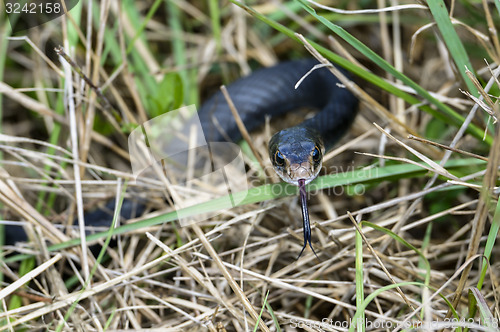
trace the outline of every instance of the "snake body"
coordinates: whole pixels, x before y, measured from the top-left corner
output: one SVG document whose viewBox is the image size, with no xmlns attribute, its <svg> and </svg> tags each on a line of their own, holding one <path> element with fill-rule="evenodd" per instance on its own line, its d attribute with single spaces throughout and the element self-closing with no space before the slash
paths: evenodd
<svg viewBox="0 0 500 332">
<path fill-rule="evenodd" d="M 315 70 L 303 80 L 296 90 L 295 85 L 307 72 L 319 63 L 313 59 L 304 59 L 279 63 L 274 66 L 257 70 L 250 75 L 240 79 L 230 84 L 227 89 L 237 109 L 242 120 L 249 131 L 253 130 L 262 125 L 265 121 L 266 116 L 275 117 L 296 109 L 308 107 L 320 110 L 315 116 L 304 121 L 298 127 L 307 128 L 316 132 L 323 141 L 326 150 L 330 149 L 348 129 L 355 117 L 358 101 L 347 89 L 339 87 L 340 82 L 326 67 Z M 221 141 L 230 140 L 236 142 L 241 139 L 241 134 L 226 102 L 221 92 L 217 92 L 204 103 L 199 111 L 199 116 L 207 141 Z M 278 141 L 283 142 L 294 137 L 295 133 L 286 130 L 279 133 L 281 137 Z"/>
<path fill-rule="evenodd" d="M 304 228 L 304 250 L 307 241 L 311 247 L 311 234 L 307 210 L 304 185 L 313 180 L 320 170 L 323 154 L 331 148 L 349 128 L 356 115 L 358 100 L 346 89 L 339 86 L 340 82 L 328 69 L 322 68 L 312 71 L 295 90 L 295 84 L 318 63 L 314 58 L 280 63 L 275 66 L 258 70 L 249 75 L 230 84 L 227 89 L 246 128 L 250 131 L 262 125 L 268 116 L 275 117 L 296 109 L 308 107 L 318 109 L 319 113 L 296 126 L 280 131 L 273 136 L 269 143 L 269 153 L 271 161 L 278 175 L 284 180 L 300 187 Z M 222 92 L 217 92 L 203 104 L 198 113 L 206 140 L 210 142 L 232 141 L 237 143 L 242 137 Z M 17 240 L 26 239 L 26 235 L 22 227 L 8 226 L 6 230 L 6 243 L 11 244 Z M 87 214 L 85 219 L 88 226 L 96 225 L 111 224 L 112 219 L 93 218 Z"/>
<path fill-rule="evenodd" d="M 258 70 L 248 76 L 236 81 L 226 88 L 246 128 L 250 131 L 262 125 L 265 121 L 266 116 L 278 116 L 298 108 L 315 108 L 320 111 L 311 118 L 294 127 L 282 130 L 273 135 L 269 142 L 269 155 L 275 171 L 284 181 L 299 186 L 303 219 L 304 243 L 300 256 L 308 244 L 315 254 L 311 241 L 311 233 L 307 203 L 305 185 L 314 179 L 321 169 L 323 155 L 343 136 L 353 122 L 357 112 L 358 100 L 349 90 L 340 86 L 339 80 L 326 68 L 320 68 L 313 71 L 295 88 L 296 83 L 318 63 L 314 58 L 280 63 L 275 66 Z M 207 141 L 241 140 L 241 134 L 222 92 L 216 92 L 202 107 L 198 113 Z"/>
</svg>

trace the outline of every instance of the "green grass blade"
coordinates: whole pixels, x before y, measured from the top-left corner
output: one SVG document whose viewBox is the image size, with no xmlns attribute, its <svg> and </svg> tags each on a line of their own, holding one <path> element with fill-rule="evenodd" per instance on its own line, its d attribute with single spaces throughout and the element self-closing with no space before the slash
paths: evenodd
<svg viewBox="0 0 500 332">
<path fill-rule="evenodd" d="M 129 43 L 129 45 L 126 51 L 126 54 L 130 54 L 134 48 L 135 41 L 143 36 L 144 31 L 146 27 L 146 26 L 156 12 L 163 1 L 161 0 L 156 0 L 152 5 L 149 10 L 141 24 L 136 31 L 135 35 Z"/>
<path fill-rule="evenodd" d="M 350 332 L 354 332 L 356 326 L 356 322 L 361 321 L 362 324 L 365 324 L 365 322 L 361 320 L 361 316 L 364 311 L 374 298 L 384 292 L 393 288 L 414 285 L 426 287 L 434 291 L 436 290 L 419 282 L 399 282 L 401 283 L 392 284 L 382 287 L 376 290 L 372 293 L 366 297 L 361 307 L 361 311 L 357 310 L 355 314 L 351 320 L 351 324 L 348 331 Z M 443 295 L 439 293 L 439 295 L 452 310 L 453 315 L 458 321 L 459 317 L 454 309 L 450 301 Z M 396 326 L 391 326 L 394 328 Z"/>
<path fill-rule="evenodd" d="M 0 13 L 0 17 L 4 23 L 0 27 L 0 82 L 3 81 L 6 60 L 7 58 L 7 51 L 8 37 L 10 34 L 11 28 L 10 30 L 9 20 L 5 19 L 6 13 Z M 0 255 L 4 256 L 3 255 L 3 250 L 4 230 L 4 226 L 0 224 Z M 3 94 L 0 94 L 0 132 L 2 132 L 3 106 Z M 0 271 L 0 282 L 3 282 L 4 276 Z M 0 160 L 4 159 L 3 158 L 3 154 L 0 150 Z M 1 214 L 0 218 L 4 219 Z M 0 204 L 0 210 L 2 207 Z"/>
<path fill-rule="evenodd" d="M 262 318 L 262 315 L 264 311 L 265 306 L 266 307 L 268 295 L 269 295 L 269 290 L 268 290 L 266 295 L 264 299 L 264 304 L 263 304 L 259 314 L 257 322 L 255 324 L 253 332 L 256 332 L 258 328 L 259 324 L 259 322 Z"/>
<path fill-rule="evenodd" d="M 267 300 L 265 303 L 266 307 L 270 314 L 273 320 L 275 329 L 276 329 L 276 332 L 281 332 L 281 328 L 279 324 L 279 321 L 271 306 Z"/>
<path fill-rule="evenodd" d="M 493 220 L 488 236 L 484 251 L 484 255 L 482 268 L 480 277 L 477 286 L 478 289 L 481 290 L 486 274 L 488 266 L 488 262 L 491 256 L 496 239 L 499 231 L 500 225 L 500 200 L 498 200 L 497 203 L 493 218 Z"/>
<path fill-rule="evenodd" d="M 489 308 L 488 304 L 485 299 L 483 295 L 481 294 L 480 290 L 472 286 L 469 290 L 469 303 L 476 303 L 478 308 L 481 319 L 481 324 L 485 326 L 488 330 L 493 331 L 498 331 L 498 320 L 494 317 Z M 475 301 L 470 301 L 473 299 Z"/>
<path fill-rule="evenodd" d="M 400 79 L 406 84 L 411 87 L 424 98 L 439 109 L 438 112 L 428 105 L 422 105 L 422 101 L 407 93 L 402 91 L 378 76 L 370 72 L 364 70 L 326 48 L 310 40 L 307 41 L 317 50 L 331 61 L 336 64 L 350 71 L 370 83 L 388 92 L 412 105 L 416 105 L 421 109 L 436 118 L 446 123 L 450 123 L 454 126 L 459 127 L 464 122 L 464 118 L 449 107 L 433 97 L 424 89 L 407 77 L 398 71 L 383 59 L 340 27 L 333 24 L 324 17 L 317 15 L 315 11 L 301 0 L 298 0 L 305 9 L 328 27 L 335 30 L 352 42 L 354 47 L 359 47 L 362 53 L 376 63 L 383 69 Z M 229 0 L 243 9 L 256 18 L 260 20 L 294 40 L 300 42 L 296 36 L 294 31 L 271 19 L 259 13 L 253 9 L 235 0 Z M 480 140 L 483 140 L 484 132 L 482 129 L 471 123 L 467 128 L 467 132 Z M 488 134 L 484 140 L 491 146 L 492 141 L 492 137 Z"/>
<path fill-rule="evenodd" d="M 219 54 L 221 50 L 221 35 L 220 12 L 220 8 L 217 0 L 210 0 L 208 1 L 209 5 L 209 9 L 211 21 L 212 33 L 216 43 L 216 53 Z"/>
<path fill-rule="evenodd" d="M 366 225 L 372 228 L 380 231 L 385 233 L 397 241 L 418 254 L 425 266 L 426 274 L 424 280 L 425 286 L 429 285 L 430 279 L 430 270 L 431 270 L 429 262 L 423 253 L 417 248 L 411 244 L 395 233 L 390 230 L 373 223 L 364 221 L 360 224 Z"/>
<path fill-rule="evenodd" d="M 429 262 L 423 253 L 417 248 L 411 244 L 395 233 L 390 230 L 375 224 L 363 220 L 362 225 L 366 225 L 377 230 L 381 231 L 385 233 L 395 240 L 409 248 L 418 254 L 420 258 L 419 262 L 423 265 L 426 271 L 424 278 L 424 285 L 428 288 L 430 281 L 430 275 L 431 267 Z M 424 312 L 422 308 L 421 317 L 423 317 Z"/>
<path fill-rule="evenodd" d="M 464 117 L 459 114 L 449 107 L 435 98 L 425 89 L 395 68 L 384 59 L 356 38 L 341 27 L 334 24 L 322 16 L 317 14 L 315 10 L 306 3 L 305 0 L 296 0 L 301 3 L 303 7 L 309 14 L 313 16 L 338 36 L 340 37 L 361 53 L 375 64 L 401 81 L 405 84 L 413 89 L 430 103 L 437 107 L 445 117 L 444 119 L 450 121 L 456 126 L 460 126 L 464 121 Z M 469 132 L 477 138 L 482 140 L 484 135 L 484 131 L 476 127 L 469 126 Z M 491 145 L 492 140 L 491 135 L 486 141 Z M 435 112 L 431 113 L 435 116 Z M 423 109 L 427 111 L 429 109 Z"/>
<path fill-rule="evenodd" d="M 180 68 L 187 68 L 189 56 L 186 47 L 184 35 L 185 34 L 181 20 L 183 14 L 179 8 L 178 5 L 171 1 L 166 1 L 166 9 L 169 14 L 169 18 L 168 22 L 173 33 L 171 42 L 176 66 Z M 197 104 L 198 95 L 197 86 L 190 82 L 196 82 L 196 79 L 194 75 L 195 71 L 194 69 L 189 70 L 185 69 L 178 71 L 183 85 L 183 90 L 185 93 L 184 98 L 184 102 L 186 105 L 193 104 Z"/>
<path fill-rule="evenodd" d="M 113 219 L 108 231 L 106 231 L 106 238 L 104 244 L 101 249 L 95 263 L 92 268 L 90 272 L 89 276 L 82 288 L 80 292 L 83 293 L 88 287 L 92 278 L 104 257 L 106 251 L 113 236 L 113 230 L 120 215 L 121 210 L 124 197 L 126 190 L 127 184 L 124 184 L 119 198 L 116 203 L 117 205 L 115 209 Z M 65 324 L 76 308 L 79 302 L 80 298 L 79 296 L 72 304 L 66 313 L 62 322 L 57 326 L 56 331 L 59 332 L 63 330 Z"/>
<path fill-rule="evenodd" d="M 417 165 L 403 164 L 375 168 L 368 170 L 362 169 L 349 172 L 322 176 L 318 178 L 307 186 L 307 191 L 317 190 L 339 186 L 370 183 L 420 176 L 428 173 L 428 170 Z M 122 234 L 164 223 L 201 214 L 233 208 L 227 196 L 223 196 L 215 199 L 178 210 L 129 224 L 123 225 L 113 230 L 113 235 Z M 269 184 L 249 189 L 248 191 L 231 194 L 234 200 L 240 202 L 238 206 L 246 205 L 287 196 L 297 195 L 298 191 L 298 187 L 285 183 L 279 183 L 275 184 Z M 444 165 L 449 171 L 456 169 L 483 166 L 486 162 L 472 158 L 468 159 L 452 160 Z M 49 251 L 55 251 L 75 246 L 80 244 L 80 238 L 75 238 L 63 243 L 52 245 L 48 247 Z M 86 237 L 88 242 L 94 241 L 107 236 L 107 232 L 91 234 Z M 7 262 L 17 261 L 30 256 L 28 255 L 15 255 L 4 260 Z"/>
<path fill-rule="evenodd" d="M 465 49 L 461 41 L 456 32 L 449 16 L 449 14 L 445 4 L 442 0 L 435 0 L 431 1 L 426 1 L 438 27 L 449 52 L 455 63 L 457 69 L 471 94 L 477 97 L 479 96 L 477 89 L 467 76 L 466 71 L 466 67 L 473 72 L 473 68 Z"/>
<path fill-rule="evenodd" d="M 363 305 L 364 299 L 364 287 L 363 264 L 363 240 L 361 235 L 356 228 L 355 241 L 355 249 L 356 253 L 355 258 L 355 272 L 356 294 L 356 304 L 357 312 L 361 312 L 360 319 L 355 321 L 357 327 L 357 331 L 365 332 L 365 318 Z"/>
<path fill-rule="evenodd" d="M 386 291 L 394 288 L 399 287 L 414 285 L 422 285 L 422 282 L 400 282 L 402 283 L 391 284 L 380 288 L 376 290 L 366 297 L 366 298 L 360 307 L 356 311 L 355 315 L 352 317 L 350 326 L 348 332 L 354 332 L 357 327 L 357 323 L 364 324 L 366 322 L 362 320 L 362 316 L 368 305 L 377 296 Z"/>
</svg>

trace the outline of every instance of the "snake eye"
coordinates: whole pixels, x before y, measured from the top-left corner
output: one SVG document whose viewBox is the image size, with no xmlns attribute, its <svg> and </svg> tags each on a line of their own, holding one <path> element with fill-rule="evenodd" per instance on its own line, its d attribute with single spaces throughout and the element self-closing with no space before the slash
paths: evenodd
<svg viewBox="0 0 500 332">
<path fill-rule="evenodd" d="M 285 161 L 284 157 L 280 151 L 278 150 L 277 150 L 274 156 L 275 162 L 277 166 L 283 166 L 285 165 Z"/>
<path fill-rule="evenodd" d="M 312 153 L 312 160 L 315 162 L 319 162 L 321 158 L 321 154 L 319 149 L 316 145 Z"/>
</svg>

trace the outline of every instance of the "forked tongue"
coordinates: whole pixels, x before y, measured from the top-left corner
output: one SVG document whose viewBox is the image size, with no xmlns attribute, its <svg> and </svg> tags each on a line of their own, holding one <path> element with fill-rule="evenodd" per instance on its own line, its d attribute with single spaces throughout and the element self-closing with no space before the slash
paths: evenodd
<svg viewBox="0 0 500 332">
<path fill-rule="evenodd" d="M 302 249 L 297 259 L 299 259 L 307 245 L 307 243 L 317 258 L 319 259 L 311 244 L 311 230 L 310 225 L 309 214 L 307 204 L 307 195 L 305 185 L 305 179 L 299 179 L 298 181 L 300 196 L 302 214 L 303 224 L 303 228 L 304 244 Z"/>
</svg>

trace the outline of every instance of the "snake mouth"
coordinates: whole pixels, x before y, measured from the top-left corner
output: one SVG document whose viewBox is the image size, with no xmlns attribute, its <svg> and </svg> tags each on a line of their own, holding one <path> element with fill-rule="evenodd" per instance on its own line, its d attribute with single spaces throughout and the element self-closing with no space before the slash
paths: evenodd
<svg viewBox="0 0 500 332">
<path fill-rule="evenodd" d="M 295 182 L 296 181 L 298 186 L 298 182 L 301 178 L 302 179 L 306 181 L 306 183 L 307 183 L 309 179 L 309 182 L 315 177 L 312 165 L 308 161 L 304 161 L 306 162 L 291 164 L 289 167 L 288 171 L 288 175 L 291 180 Z"/>
<path fill-rule="evenodd" d="M 321 168 L 322 167 L 315 167 L 308 161 L 303 161 L 305 162 L 290 164 L 288 168 L 283 169 L 283 172 L 277 172 L 278 175 L 286 182 L 294 185 L 299 186 L 300 180 L 303 180 L 305 185 L 309 183 L 316 178 Z"/>
</svg>

